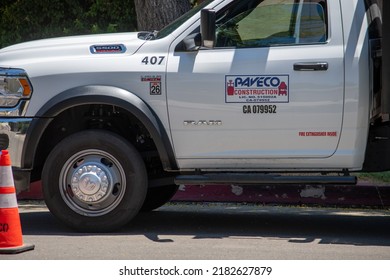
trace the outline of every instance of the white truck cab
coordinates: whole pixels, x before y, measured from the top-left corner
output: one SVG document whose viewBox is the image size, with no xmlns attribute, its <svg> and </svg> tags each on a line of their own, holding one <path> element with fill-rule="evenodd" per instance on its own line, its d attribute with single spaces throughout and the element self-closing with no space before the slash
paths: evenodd
<svg viewBox="0 0 390 280">
<path fill-rule="evenodd" d="M 386 152 L 388 148 L 388 108 L 383 106 L 381 33 L 382 25 L 380 2 L 364 0 L 206 0 L 190 12 L 160 31 L 56 38 L 20 44 L 0 50 L 0 144 L 2 149 L 9 149 L 13 161 L 16 183 L 19 190 L 26 189 L 31 181 L 41 180 L 47 205 L 54 215 L 71 227 L 83 231 L 107 231 L 117 229 L 129 221 L 141 210 L 153 210 L 172 198 L 179 184 L 247 184 L 276 183 L 355 184 L 357 179 L 350 172 L 390 170 Z"/>
</svg>

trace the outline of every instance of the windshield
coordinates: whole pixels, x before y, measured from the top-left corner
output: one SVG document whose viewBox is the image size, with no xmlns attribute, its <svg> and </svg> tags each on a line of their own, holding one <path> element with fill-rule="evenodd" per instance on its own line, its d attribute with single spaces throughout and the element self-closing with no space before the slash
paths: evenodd
<svg viewBox="0 0 390 280">
<path fill-rule="evenodd" d="M 212 2 L 214 0 L 206 0 L 192 9 L 188 12 L 176 20 L 165 27 L 160 31 L 156 35 L 155 39 L 160 39 L 165 37 L 170 34 L 185 22 L 197 13 L 203 8 Z"/>
</svg>

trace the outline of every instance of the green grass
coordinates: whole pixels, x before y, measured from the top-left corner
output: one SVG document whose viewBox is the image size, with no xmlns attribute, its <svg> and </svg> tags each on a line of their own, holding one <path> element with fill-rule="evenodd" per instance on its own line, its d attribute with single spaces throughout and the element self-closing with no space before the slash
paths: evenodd
<svg viewBox="0 0 390 280">
<path fill-rule="evenodd" d="M 362 180 L 369 180 L 375 182 L 390 183 L 390 171 L 385 171 L 387 172 L 369 173 L 360 173 L 358 174 L 358 178 Z"/>
</svg>

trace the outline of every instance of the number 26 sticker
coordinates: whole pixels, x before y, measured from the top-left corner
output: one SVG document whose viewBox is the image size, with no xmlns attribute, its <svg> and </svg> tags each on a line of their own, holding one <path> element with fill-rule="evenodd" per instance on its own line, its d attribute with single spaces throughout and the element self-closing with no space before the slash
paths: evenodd
<svg viewBox="0 0 390 280">
<path fill-rule="evenodd" d="M 161 82 L 150 82 L 150 95 L 161 95 Z"/>
</svg>

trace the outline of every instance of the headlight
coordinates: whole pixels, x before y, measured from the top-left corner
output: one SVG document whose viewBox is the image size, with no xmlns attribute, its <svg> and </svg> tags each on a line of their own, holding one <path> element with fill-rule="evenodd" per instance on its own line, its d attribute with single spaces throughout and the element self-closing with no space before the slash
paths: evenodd
<svg viewBox="0 0 390 280">
<path fill-rule="evenodd" d="M 14 69 L 0 68 L 0 107 L 12 107 L 16 106 L 21 99 L 30 99 L 32 92 L 32 87 L 30 82 L 25 71 L 21 69 Z"/>
</svg>

